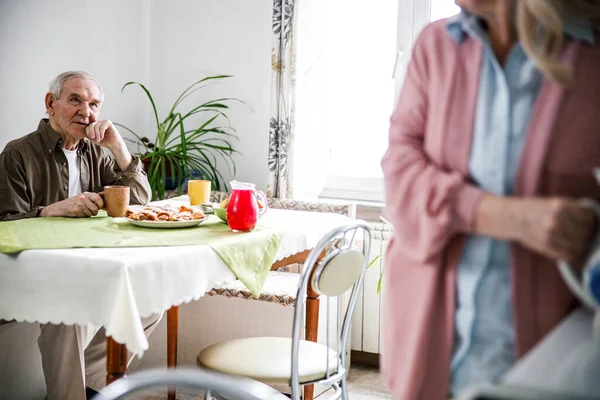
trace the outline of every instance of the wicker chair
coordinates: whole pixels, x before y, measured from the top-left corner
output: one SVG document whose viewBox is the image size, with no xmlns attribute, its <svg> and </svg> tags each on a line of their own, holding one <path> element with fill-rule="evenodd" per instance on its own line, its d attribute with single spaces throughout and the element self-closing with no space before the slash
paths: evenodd
<svg viewBox="0 0 600 400">
<path fill-rule="evenodd" d="M 299 270 L 293 266 L 287 266 L 278 271 L 270 271 L 264 285 L 259 298 L 254 298 L 248 289 L 238 280 L 232 283 L 227 284 L 214 288 L 206 294 L 213 296 L 222 296 L 240 298 L 251 300 L 257 300 L 266 302 L 279 304 L 285 306 L 294 305 L 298 288 L 300 277 Z M 269 208 L 291 210 L 341 214 L 355 219 L 356 213 L 356 208 L 355 204 L 335 204 L 304 202 L 291 200 L 284 200 L 276 198 L 268 198 L 268 204 Z M 230 193 L 213 191 L 211 194 L 211 202 L 215 203 L 219 203 L 228 198 Z"/>
</svg>

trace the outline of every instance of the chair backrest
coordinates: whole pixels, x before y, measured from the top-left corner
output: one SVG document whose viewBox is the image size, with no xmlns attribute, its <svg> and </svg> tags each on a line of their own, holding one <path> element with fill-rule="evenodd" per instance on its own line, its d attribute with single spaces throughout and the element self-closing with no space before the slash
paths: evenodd
<svg viewBox="0 0 600 400">
<path fill-rule="evenodd" d="M 213 203 L 221 203 L 221 202 L 229 197 L 229 193 L 227 192 L 215 191 L 211 191 L 210 201 Z"/>
<path fill-rule="evenodd" d="M 283 199 L 268 197 L 268 207 L 275 209 L 279 209 L 316 212 L 332 213 L 344 215 L 352 218 L 356 217 L 356 203 L 342 203 L 338 204 L 319 202 L 309 202 Z M 211 202 L 215 203 L 219 203 L 230 197 L 230 193 L 218 191 L 211 191 Z"/>
<path fill-rule="evenodd" d="M 300 339 L 304 321 L 305 305 L 309 284 L 316 293 L 327 297 L 326 346 L 337 353 L 335 369 L 330 369 L 330 355 L 327 353 L 326 367 L 327 375 L 323 380 L 328 380 L 336 381 L 345 374 L 348 340 L 351 327 L 351 321 L 369 262 L 371 243 L 371 230 L 368 224 L 362 221 L 356 222 L 337 228 L 326 234 L 312 250 L 305 262 L 296 299 L 292 340 L 292 370 L 291 379 L 292 393 L 299 393 L 299 357 Z M 333 300 L 337 302 L 336 320 L 334 322 L 335 340 L 331 341 L 329 332 L 331 316 L 329 303 Z M 352 289 L 347 308 L 343 313 L 341 296 Z M 356 246 L 357 241 L 362 242 L 360 246 Z"/>
<path fill-rule="evenodd" d="M 266 385 L 248 378 L 236 377 L 216 372 L 202 369 L 179 368 L 175 369 L 153 369 L 137 372 L 114 382 L 103 389 L 92 400 L 117 400 L 136 392 L 146 389 L 157 387 L 175 386 L 179 388 L 184 388 L 196 390 L 207 390 L 225 397 L 231 400 L 289 400 L 286 396 Z"/>
<path fill-rule="evenodd" d="M 339 204 L 319 202 L 309 202 L 285 199 L 273 198 L 268 198 L 268 204 L 270 208 L 277 209 L 304 211 L 341 214 L 352 218 L 356 218 L 356 203 L 339 203 Z"/>
</svg>

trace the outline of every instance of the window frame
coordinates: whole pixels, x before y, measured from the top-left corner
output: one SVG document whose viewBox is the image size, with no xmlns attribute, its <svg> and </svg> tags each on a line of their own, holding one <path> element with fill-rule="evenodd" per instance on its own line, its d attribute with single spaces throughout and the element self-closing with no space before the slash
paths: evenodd
<svg viewBox="0 0 600 400">
<path fill-rule="evenodd" d="M 392 72 L 391 77 L 394 81 L 395 89 L 394 104 L 396 103 L 403 84 L 407 66 L 410 60 L 410 55 L 414 41 L 420 32 L 429 22 L 431 11 L 431 0 L 398 0 L 398 21 L 395 65 L 389 67 Z M 323 198 L 335 198 L 348 200 L 384 202 L 385 198 L 383 177 L 372 178 L 333 175 L 328 177 L 325 185 L 319 196 Z"/>
</svg>

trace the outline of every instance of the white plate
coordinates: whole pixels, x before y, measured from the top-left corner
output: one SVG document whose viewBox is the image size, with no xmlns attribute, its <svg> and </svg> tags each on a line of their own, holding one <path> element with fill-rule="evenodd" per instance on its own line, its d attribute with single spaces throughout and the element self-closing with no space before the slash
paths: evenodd
<svg viewBox="0 0 600 400">
<path fill-rule="evenodd" d="M 187 221 L 156 221 L 138 220 L 134 220 L 126 218 L 127 221 L 134 225 L 142 227 L 151 228 L 165 229 L 180 228 L 186 228 L 196 226 L 200 224 L 207 219 L 206 217 L 206 218 Z"/>
</svg>

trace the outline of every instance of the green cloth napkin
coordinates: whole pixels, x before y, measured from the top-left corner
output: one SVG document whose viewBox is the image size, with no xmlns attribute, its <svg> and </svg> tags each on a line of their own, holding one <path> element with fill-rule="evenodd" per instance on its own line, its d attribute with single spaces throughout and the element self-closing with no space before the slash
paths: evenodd
<svg viewBox="0 0 600 400">
<path fill-rule="evenodd" d="M 214 250 L 242 283 L 249 289 L 253 296 L 258 297 L 268 273 L 273 263 L 283 235 L 281 230 L 268 226 L 261 221 L 253 231 L 248 233 L 234 233 L 223 222 L 213 215 L 208 216 L 207 220 L 195 227 L 176 229 L 157 229 L 134 226 L 123 218 L 109 218 L 104 212 L 93 218 L 36 218 L 5 222 L 0 222 L 0 253 L 13 254 L 24 250 L 37 249 L 87 248 L 96 247 L 103 248 L 164 246 L 208 245 Z"/>
</svg>

